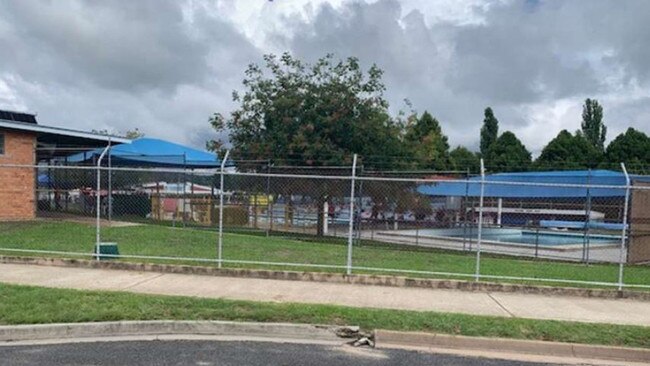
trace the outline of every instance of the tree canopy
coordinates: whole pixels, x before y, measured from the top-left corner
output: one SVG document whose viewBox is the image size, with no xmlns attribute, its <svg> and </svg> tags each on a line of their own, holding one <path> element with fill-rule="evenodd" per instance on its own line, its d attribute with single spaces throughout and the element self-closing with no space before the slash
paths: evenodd
<svg viewBox="0 0 650 366">
<path fill-rule="evenodd" d="M 582 134 L 572 134 L 566 130 L 563 130 L 544 147 L 540 155 L 535 162 L 535 167 L 540 170 L 561 169 L 578 169 L 593 168 L 597 166 L 601 159 L 601 153 L 590 143 L 586 139 Z"/>
<path fill-rule="evenodd" d="M 440 124 L 429 112 L 425 111 L 418 119 L 412 119 L 413 122 L 406 126 L 406 130 L 404 138 L 405 145 L 418 168 L 422 169 L 445 170 L 450 169 L 449 146 L 447 137 L 443 133 Z"/>
<path fill-rule="evenodd" d="M 365 73 L 355 58 L 338 61 L 330 54 L 311 64 L 305 63 L 286 53 L 278 58 L 273 55 L 264 55 L 264 68 L 254 64 L 248 65 L 243 83 L 245 89 L 243 93 L 233 92 L 233 100 L 240 105 L 227 119 L 216 113 L 211 119 L 212 126 L 219 132 L 228 132 L 234 154 L 251 159 L 282 159 L 287 165 L 336 165 L 349 164 L 351 155 L 357 153 L 365 157 L 391 156 L 398 154 L 400 147 L 400 129 L 388 113 L 388 105 L 383 95 L 385 87 L 381 79 L 383 71 L 373 64 Z"/>
<path fill-rule="evenodd" d="M 502 135 L 498 137 L 494 144 L 490 147 L 486 161 L 487 168 L 492 171 L 503 172 L 508 172 L 525 171 L 529 169 L 531 164 L 531 154 L 517 137 L 511 131 L 505 131 Z"/>
<path fill-rule="evenodd" d="M 145 136 L 145 134 L 136 127 L 137 128 L 135 128 L 131 130 L 127 130 L 123 136 L 129 139 L 136 139 L 141 138 Z"/>
<path fill-rule="evenodd" d="M 646 167 L 650 162 L 650 139 L 645 133 L 638 131 L 633 128 L 628 128 L 626 132 L 619 135 L 608 145 L 605 155 L 608 162 L 617 163 L 624 162 L 629 168 L 633 169 L 636 167 Z"/>
<path fill-rule="evenodd" d="M 453 170 L 461 171 L 465 171 L 469 170 L 469 172 L 474 173 L 479 172 L 480 168 L 480 160 L 477 154 L 462 146 L 456 146 L 450 153 L 451 166 Z"/>
<path fill-rule="evenodd" d="M 480 133 L 480 151 L 482 156 L 487 156 L 490 149 L 493 144 L 494 144 L 498 137 L 498 121 L 490 107 L 487 107 L 484 112 L 484 118 Z"/>
<path fill-rule="evenodd" d="M 603 109 L 597 100 L 587 98 L 583 106 L 581 129 L 581 132 L 589 143 L 597 149 L 602 152 L 604 151 L 604 141 L 605 143 L 607 129 L 603 122 Z"/>
</svg>

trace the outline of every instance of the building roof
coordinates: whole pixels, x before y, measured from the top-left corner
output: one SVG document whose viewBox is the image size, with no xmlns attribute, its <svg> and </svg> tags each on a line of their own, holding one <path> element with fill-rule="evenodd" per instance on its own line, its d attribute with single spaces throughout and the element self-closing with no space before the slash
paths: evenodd
<svg viewBox="0 0 650 366">
<path fill-rule="evenodd" d="M 39 125 L 34 123 L 11 121 L 0 119 L 0 128 L 20 131 L 33 132 L 40 136 L 44 136 L 52 138 L 59 137 L 66 137 L 74 139 L 76 141 L 81 140 L 85 140 L 96 142 L 102 142 L 104 146 L 109 140 L 113 143 L 128 143 L 132 140 L 122 137 L 96 133 L 58 127 Z"/>
<path fill-rule="evenodd" d="M 38 161 L 55 157 L 68 155 L 73 151 L 92 149 L 107 145 L 109 141 L 113 144 L 119 144 L 130 143 L 131 140 L 126 138 L 65 128 L 42 125 L 38 124 L 33 114 L 0 110 L 0 130 L 8 130 L 26 132 L 35 134 L 37 138 L 37 149 L 36 153 Z"/>
<path fill-rule="evenodd" d="M 26 123 L 37 124 L 36 115 L 31 113 L 11 111 L 9 110 L 0 110 L 0 119 L 11 121 L 22 122 Z"/>
<path fill-rule="evenodd" d="M 214 153 L 207 152 L 182 145 L 163 140 L 151 138 L 141 138 L 133 140 L 130 144 L 117 145 L 109 148 L 109 154 L 112 164 L 118 166 L 142 166 L 165 167 L 198 168 L 213 168 L 220 167 L 221 163 L 221 159 Z M 70 163 L 77 163 L 92 162 L 96 157 L 100 155 L 103 149 L 96 149 L 91 151 L 80 153 L 67 157 L 66 161 Z"/>
<path fill-rule="evenodd" d="M 484 196 L 498 198 L 555 198 L 614 197 L 624 196 L 626 181 L 624 174 L 620 172 L 605 170 L 575 170 L 571 171 L 561 171 L 501 173 L 486 175 L 485 179 Z M 464 180 L 456 182 L 441 182 L 420 185 L 417 189 L 419 193 L 434 196 L 457 196 L 480 197 L 480 177 L 473 177 L 468 180 Z M 631 180 L 650 181 L 649 176 L 630 176 Z M 589 185 L 596 187 L 579 187 Z"/>
</svg>

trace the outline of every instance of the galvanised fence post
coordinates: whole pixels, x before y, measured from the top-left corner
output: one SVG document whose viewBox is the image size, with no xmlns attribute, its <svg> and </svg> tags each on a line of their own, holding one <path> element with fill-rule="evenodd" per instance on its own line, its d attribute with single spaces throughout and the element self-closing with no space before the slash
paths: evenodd
<svg viewBox="0 0 650 366">
<path fill-rule="evenodd" d="M 625 252 L 625 246 L 627 234 L 628 209 L 629 205 L 630 187 L 631 182 L 627 171 L 624 163 L 621 163 L 621 168 L 625 176 L 626 182 L 624 204 L 623 219 L 622 226 L 621 241 L 619 257 L 618 291 L 622 291 L 624 284 L 624 280 L 623 276 L 624 274 Z"/>
<path fill-rule="evenodd" d="M 354 220 L 354 210 L 355 188 L 356 167 L 357 163 L 357 154 L 354 154 L 353 159 L 351 182 L 350 204 L 349 207 L 350 212 L 349 215 L 348 244 L 347 253 L 347 270 L 346 272 L 349 276 L 352 272 L 352 248 L 353 242 Z"/>
<path fill-rule="evenodd" d="M 480 261 L 481 249 L 482 237 L 483 217 L 484 201 L 485 179 L 485 175 L 484 160 L 482 159 L 480 160 L 481 180 L 480 186 L 479 209 L 477 241 L 476 265 L 475 276 L 475 281 L 480 281 Z"/>
<path fill-rule="evenodd" d="M 96 260 L 100 259 L 101 230 L 100 228 L 101 224 L 100 219 L 101 221 L 101 163 L 104 157 L 110 148 L 110 136 L 109 138 L 109 142 L 100 155 L 97 162 L 96 169 L 97 174 L 96 181 L 97 186 L 96 187 L 96 243 L 95 248 Z"/>
<path fill-rule="evenodd" d="M 229 156 L 230 150 L 227 150 L 225 155 L 221 163 L 220 170 L 220 175 L 219 198 L 219 220 L 217 254 L 218 268 L 222 268 L 222 264 L 223 256 L 222 252 L 223 250 L 223 214 L 224 182 L 224 172 L 226 163 Z"/>
</svg>

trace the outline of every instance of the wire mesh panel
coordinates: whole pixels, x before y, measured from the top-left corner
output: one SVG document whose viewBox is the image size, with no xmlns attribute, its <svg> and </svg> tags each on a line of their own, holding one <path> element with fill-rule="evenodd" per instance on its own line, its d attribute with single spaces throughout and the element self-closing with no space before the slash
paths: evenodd
<svg viewBox="0 0 650 366">
<path fill-rule="evenodd" d="M 96 170 L 89 167 L 73 168 L 58 166 L 43 166 L 36 169 L 38 173 L 38 178 L 36 190 L 37 194 L 37 216 L 41 217 L 64 218 L 68 216 L 89 217 L 94 216 L 96 208 L 95 200 L 96 180 Z"/>
<path fill-rule="evenodd" d="M 354 264 L 356 272 L 366 272 L 422 276 L 427 277 L 452 277 L 465 278 L 472 275 L 474 266 L 474 257 L 471 251 L 476 249 L 477 235 L 476 212 L 477 202 L 466 199 L 464 186 L 476 182 L 468 182 L 466 173 L 391 172 L 391 173 L 367 171 L 361 173 L 358 179 L 358 210 L 355 225 L 356 246 L 354 252 Z M 446 194 L 429 194 L 429 189 L 444 182 L 460 186 L 461 196 Z"/>
<path fill-rule="evenodd" d="M 615 175 L 624 184 L 612 185 L 612 173 L 582 172 L 548 172 L 512 173 L 505 175 L 492 175 L 485 181 L 484 218 L 482 245 L 481 277 L 490 280 L 500 280 L 517 277 L 526 282 L 571 283 L 575 285 L 591 285 L 598 283 L 617 284 L 623 236 L 625 209 L 625 197 L 624 176 Z M 498 258 L 493 255 L 508 255 L 508 261 Z"/>
<path fill-rule="evenodd" d="M 221 169 L 143 168 L 116 166 L 22 166 L 0 165 L 0 254 L 78 257 L 146 262 L 215 265 L 246 268 L 364 273 L 584 286 L 608 286 L 649 288 L 650 236 L 650 190 L 647 177 L 634 175 L 629 186 L 623 171 L 583 171 L 471 174 L 465 172 L 373 171 L 361 164 L 353 171 L 351 166 L 283 166 L 269 162 L 234 162 L 234 167 Z"/>
<path fill-rule="evenodd" d="M 215 264 L 217 259 L 216 246 L 217 233 L 216 226 L 218 202 L 218 189 L 215 185 L 216 173 L 212 170 L 160 169 L 116 169 L 102 169 L 100 226 L 101 232 L 100 241 L 106 245 L 117 245 L 121 258 L 130 259 L 137 257 L 147 257 L 155 262 L 165 261 Z"/>
<path fill-rule="evenodd" d="M 252 262 L 263 263 L 276 269 L 317 268 L 324 270 L 340 271 L 346 264 L 346 250 L 347 224 L 349 216 L 349 196 L 350 184 L 348 179 L 337 178 L 335 172 L 311 171 L 307 174 L 300 168 L 265 167 L 263 172 L 230 172 L 225 174 L 223 218 L 224 235 L 223 244 L 223 254 L 225 265 L 236 266 L 250 266 Z"/>
</svg>

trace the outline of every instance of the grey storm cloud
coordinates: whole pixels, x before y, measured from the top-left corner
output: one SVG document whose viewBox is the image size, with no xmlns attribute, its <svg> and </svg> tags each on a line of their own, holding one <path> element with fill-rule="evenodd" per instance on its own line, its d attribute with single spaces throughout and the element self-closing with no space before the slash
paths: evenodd
<svg viewBox="0 0 650 366">
<path fill-rule="evenodd" d="M 623 67 L 627 80 L 634 79 L 646 84 L 649 70 L 650 49 L 643 45 L 650 34 L 650 26 L 643 20 L 650 11 L 650 4 L 646 1 L 631 1 L 619 2 L 598 0 L 586 3 L 578 1 L 548 1 L 532 7 L 523 2 L 514 2 L 508 6 L 493 6 L 486 13 L 486 24 L 464 27 L 457 31 L 454 41 L 456 54 L 453 73 L 449 73 L 449 86 L 459 93 L 473 92 L 498 102 L 503 101 L 513 103 L 531 101 L 543 98 L 561 98 L 574 95 L 604 92 L 609 87 L 600 67 Z"/>
<path fill-rule="evenodd" d="M 213 112 L 227 113 L 234 108 L 230 92 L 240 87 L 247 63 L 262 63 L 262 53 L 288 51 L 310 62 L 330 52 L 340 57 L 357 56 L 365 66 L 375 63 L 385 70 L 386 94 L 394 112 L 404 107 L 402 101 L 407 97 L 418 111 L 428 110 L 439 118 L 452 143 L 476 147 L 483 108 L 492 106 L 504 129 L 511 129 L 536 151 L 562 128 L 576 129 L 579 124 L 579 107 L 585 97 L 596 97 L 604 104 L 606 121 L 612 136 L 631 125 L 649 132 L 650 90 L 650 25 L 645 18 L 650 12 L 649 1 L 486 1 L 486 5 L 472 8 L 473 22 L 446 20 L 428 13 L 432 9 L 407 8 L 398 0 L 361 1 L 349 0 L 340 5 L 306 5 L 302 17 L 289 12 L 277 17 L 270 12 L 279 2 L 250 5 L 257 8 L 243 20 L 229 19 L 230 13 L 220 11 L 219 4 L 231 9 L 247 6 L 242 2 L 188 0 L 88 1 L 0 1 L 0 47 L 5 51 L 0 58 L 0 107 L 4 89 L 14 94 L 6 100 L 18 100 L 21 107 L 38 112 L 41 122 L 77 128 L 122 131 L 136 127 L 151 135 L 200 146 L 215 135 L 206 121 Z M 241 26 L 252 24 L 253 32 L 248 32 Z"/>
<path fill-rule="evenodd" d="M 231 108 L 230 92 L 241 79 L 246 64 L 258 60 L 260 53 L 233 25 L 218 17 L 209 15 L 202 6 L 171 0 L 105 1 L 28 1 L 0 1 L 0 48 L 7 51 L 0 58 L 0 76 L 23 101 L 26 109 L 37 112 L 42 123 L 79 128 L 122 132 L 137 127 L 148 134 L 200 146 L 213 135 L 206 120 L 214 112 Z"/>
<path fill-rule="evenodd" d="M 180 83 L 192 83 L 200 80 L 209 72 L 205 59 L 207 49 L 192 36 L 189 28 L 184 22 L 179 2 L 169 1 L 138 1 L 121 2 L 31 1 L 2 1 L 1 10 L 5 18 L 11 20 L 12 27 L 7 37 L 2 37 L 2 48 L 13 50 L 0 62 L 9 63 L 21 74 L 36 75 L 70 85 L 87 80 L 101 87 L 126 90 L 130 89 L 171 88 Z"/>
</svg>

